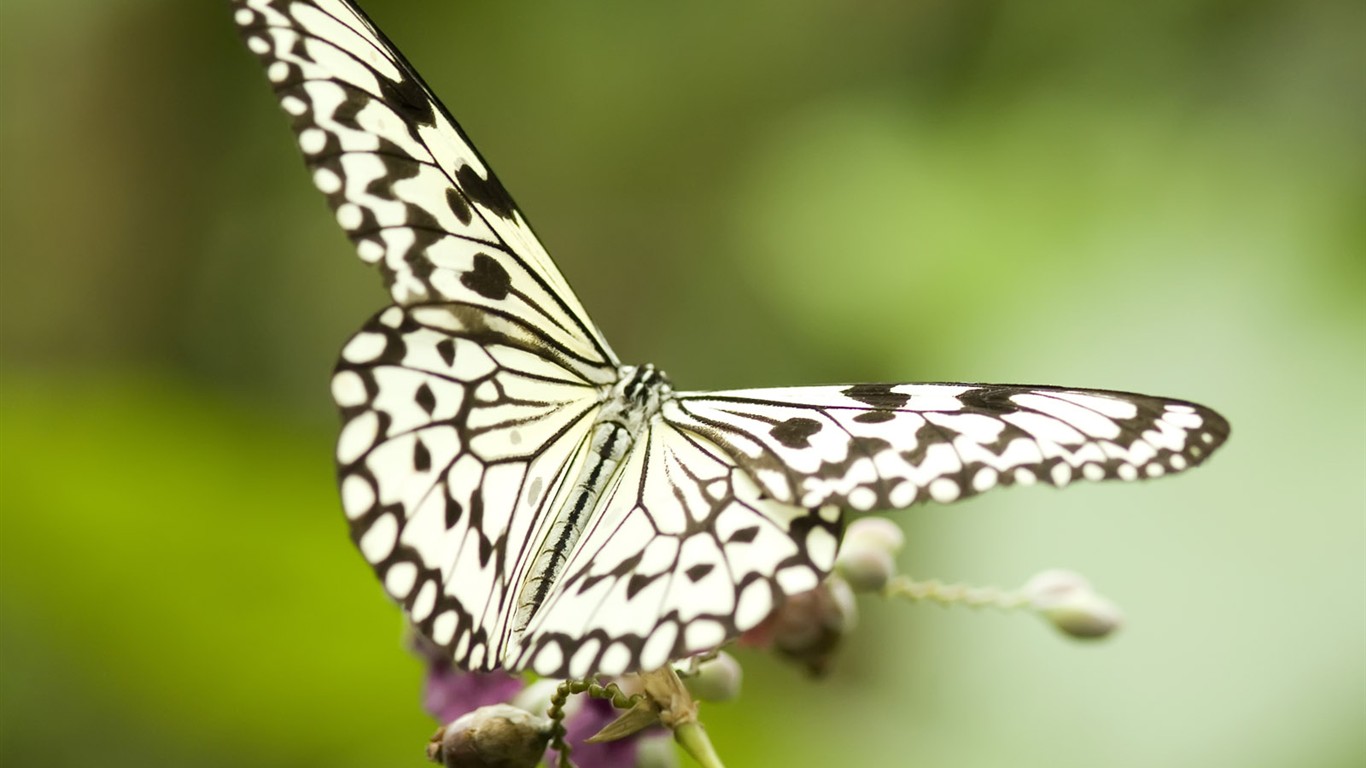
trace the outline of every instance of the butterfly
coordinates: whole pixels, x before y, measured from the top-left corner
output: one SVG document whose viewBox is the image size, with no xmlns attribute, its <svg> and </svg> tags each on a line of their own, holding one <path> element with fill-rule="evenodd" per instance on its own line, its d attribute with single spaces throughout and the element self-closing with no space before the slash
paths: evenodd
<svg viewBox="0 0 1366 768">
<path fill-rule="evenodd" d="M 904 508 L 924 502 L 950 503 L 1002 486 L 1152 478 L 1197 466 L 1227 439 L 1230 426 L 1213 410 L 1188 402 L 1128 393 L 1040 386 L 939 383 L 864 384 L 702 392 L 677 391 L 653 365 L 622 365 L 483 158 L 410 64 L 350 0 L 233 0 L 234 19 L 247 46 L 260 60 L 295 133 L 312 177 L 363 261 L 378 268 L 393 299 L 344 345 L 330 385 L 343 422 L 336 450 L 340 495 L 353 540 L 387 591 L 421 632 L 466 670 L 526 670 L 561 679 L 646 671 L 717 647 L 759 624 L 788 595 L 815 588 L 833 568 L 845 511 Z"/>
</svg>

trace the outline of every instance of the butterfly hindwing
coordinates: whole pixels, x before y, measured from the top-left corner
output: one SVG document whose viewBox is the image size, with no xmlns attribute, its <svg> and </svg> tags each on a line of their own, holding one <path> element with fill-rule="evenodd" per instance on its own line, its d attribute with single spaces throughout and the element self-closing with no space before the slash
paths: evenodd
<svg viewBox="0 0 1366 768">
<path fill-rule="evenodd" d="M 711 650 L 759 624 L 788 595 L 814 588 L 833 568 L 841 520 L 837 506 L 810 509 L 774 501 L 724 452 L 703 437 L 682 432 L 658 417 L 643 435 L 607 493 L 550 599 L 542 608 L 510 658 L 513 668 L 525 667 L 552 677 L 582 677 L 592 672 L 610 674 L 659 668 L 668 662 Z"/>
<path fill-rule="evenodd" d="M 1179 472 L 1202 462 L 1228 436 L 1228 425 L 1217 413 L 1196 404 L 1129 393 L 1034 386 L 963 384 L 867 384 L 850 386 L 744 390 L 681 394 L 665 406 L 665 417 L 680 428 L 703 434 L 724 448 L 778 500 L 803 506 L 835 504 L 858 510 L 902 508 L 927 500 L 948 503 L 1001 485 L 1046 483 L 1062 487 L 1076 480 L 1135 480 Z"/>
<path fill-rule="evenodd" d="M 567 495 L 586 448 L 583 433 L 599 408 L 597 389 L 552 361 L 481 328 L 473 332 L 457 324 L 448 306 L 389 307 L 377 315 L 344 348 L 333 379 L 333 394 L 342 411 L 343 426 L 336 453 L 341 493 L 354 540 L 392 597 L 403 604 L 413 622 L 464 667 L 488 669 L 500 666 L 510 631 L 509 620 L 529 563 L 555 509 Z"/>
</svg>

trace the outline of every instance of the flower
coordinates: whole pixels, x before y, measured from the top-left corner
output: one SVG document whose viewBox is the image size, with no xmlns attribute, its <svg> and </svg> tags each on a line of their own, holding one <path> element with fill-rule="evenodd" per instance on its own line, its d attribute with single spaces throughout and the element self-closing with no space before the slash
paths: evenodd
<svg viewBox="0 0 1366 768">
<path fill-rule="evenodd" d="M 464 714 L 481 707 L 508 702 L 524 687 L 522 679 L 500 671 L 488 673 L 471 673 L 453 668 L 450 664 L 428 663 L 422 696 L 424 709 L 441 723 L 449 723 Z"/>
<path fill-rule="evenodd" d="M 841 543 L 835 566 L 837 572 L 849 585 L 855 593 L 874 593 L 882 591 L 897 573 L 895 557 L 904 544 L 904 536 L 900 528 L 887 519 L 878 517 L 866 517 L 853 522 L 848 527 Z"/>
<path fill-rule="evenodd" d="M 429 759 L 448 768 L 534 768 L 540 761 L 550 738 L 551 724 L 549 719 L 506 704 L 494 704 L 477 708 L 462 715 L 450 723 L 439 728 L 430 741 L 427 752 Z"/>
<path fill-rule="evenodd" d="M 742 635 L 738 641 L 740 645 L 774 650 L 780 655 L 803 666 L 813 675 L 821 675 L 827 672 L 842 639 L 856 624 L 857 612 L 852 592 L 846 581 L 832 576 L 813 589 L 791 596 L 757 626 Z"/>
<path fill-rule="evenodd" d="M 1022 595 L 1036 612 L 1066 634 L 1075 638 L 1092 639 L 1107 637 L 1123 624 L 1122 614 L 1114 603 L 1095 592 L 1087 580 L 1075 572 L 1057 569 L 1042 572 L 1031 578 L 1021 590 Z"/>
<path fill-rule="evenodd" d="M 442 650 L 417 632 L 410 630 L 407 645 L 427 665 L 422 698 L 423 708 L 443 725 L 433 736 L 428 746 L 428 758 L 449 768 L 517 768 L 534 766 L 544 758 L 547 766 L 557 763 L 547 749 L 551 722 L 546 714 L 556 682 L 545 681 L 529 686 L 522 677 L 502 671 L 472 672 L 455 668 Z M 580 768 L 652 768 L 671 765 L 672 749 L 662 750 L 652 743 L 667 735 L 659 728 L 652 728 L 615 741 L 595 743 L 586 741 L 620 714 L 609 701 L 583 696 L 572 699 L 566 709 L 565 726 L 574 764 Z"/>
</svg>

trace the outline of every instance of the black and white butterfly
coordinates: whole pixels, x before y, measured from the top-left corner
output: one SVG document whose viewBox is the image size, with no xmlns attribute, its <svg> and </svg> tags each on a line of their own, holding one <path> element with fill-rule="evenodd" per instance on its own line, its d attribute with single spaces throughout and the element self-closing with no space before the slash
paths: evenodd
<svg viewBox="0 0 1366 768">
<path fill-rule="evenodd" d="M 547 676 L 578 678 L 652 669 L 716 647 L 760 623 L 787 595 L 815 587 L 833 567 L 844 511 L 901 508 L 929 500 L 948 503 L 1000 486 L 1159 477 L 1198 465 L 1228 437 L 1229 426 L 1217 413 L 1196 404 L 1135 394 L 1035 386 L 909 383 L 677 393 L 657 368 L 621 365 L 507 194 L 459 127 L 400 53 L 350 0 L 234 0 L 235 20 L 291 118 L 308 167 L 364 262 L 378 266 L 395 302 L 372 318 L 343 348 L 331 386 L 344 421 L 336 455 L 343 506 L 358 548 L 414 623 L 463 669 L 530 669 Z"/>
</svg>

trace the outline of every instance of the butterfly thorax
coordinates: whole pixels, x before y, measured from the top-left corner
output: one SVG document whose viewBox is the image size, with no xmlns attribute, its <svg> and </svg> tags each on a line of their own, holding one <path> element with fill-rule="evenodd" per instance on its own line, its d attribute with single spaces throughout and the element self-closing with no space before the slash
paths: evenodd
<svg viewBox="0 0 1366 768">
<path fill-rule="evenodd" d="M 574 482 L 566 504 L 555 510 L 555 518 L 540 546 L 519 596 L 513 627 L 517 633 L 524 631 L 560 576 L 576 543 L 598 504 L 602 492 L 611 482 L 628 453 L 672 392 L 667 376 L 652 365 L 622 366 L 615 384 L 606 389 L 589 437 L 586 458 Z"/>
<path fill-rule="evenodd" d="M 653 365 L 647 364 L 639 366 L 620 366 L 617 381 L 608 391 L 603 403 L 603 411 L 596 420 L 600 423 L 612 419 L 615 412 L 622 411 L 633 413 L 640 412 L 640 416 L 647 419 L 658 411 L 662 401 L 672 394 L 672 387 L 667 376 Z"/>
</svg>

